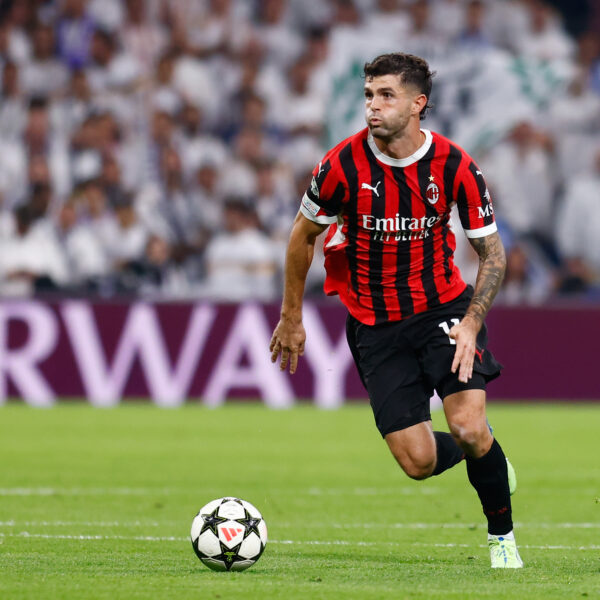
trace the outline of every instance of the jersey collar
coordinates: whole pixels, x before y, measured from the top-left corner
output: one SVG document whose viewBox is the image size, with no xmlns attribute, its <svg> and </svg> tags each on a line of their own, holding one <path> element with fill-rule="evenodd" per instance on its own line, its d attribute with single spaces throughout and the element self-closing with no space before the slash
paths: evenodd
<svg viewBox="0 0 600 600">
<path fill-rule="evenodd" d="M 394 158 L 387 155 L 380 151 L 375 142 L 370 131 L 369 130 L 367 140 L 370 148 L 377 159 L 381 162 L 387 165 L 397 167 L 406 167 L 420 160 L 428 151 L 432 142 L 432 135 L 430 130 L 424 129 L 420 129 L 425 135 L 425 142 L 411 155 L 404 158 Z"/>
</svg>

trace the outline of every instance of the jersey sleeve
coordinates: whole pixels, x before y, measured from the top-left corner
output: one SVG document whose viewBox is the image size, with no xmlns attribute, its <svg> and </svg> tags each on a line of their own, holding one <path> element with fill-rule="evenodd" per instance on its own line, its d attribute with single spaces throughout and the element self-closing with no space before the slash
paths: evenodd
<svg viewBox="0 0 600 600">
<path fill-rule="evenodd" d="M 326 225 L 336 223 L 338 214 L 342 211 L 342 204 L 346 195 L 344 182 L 337 176 L 336 170 L 332 168 L 330 160 L 324 159 L 313 171 L 313 176 L 311 182 L 302 199 L 300 209 L 301 213 L 308 219 L 317 223 Z"/>
<path fill-rule="evenodd" d="M 456 201 L 461 222 L 467 237 L 472 238 L 484 237 L 497 231 L 492 200 L 482 172 L 473 160 L 469 158 L 458 172 L 456 195 Z"/>
</svg>

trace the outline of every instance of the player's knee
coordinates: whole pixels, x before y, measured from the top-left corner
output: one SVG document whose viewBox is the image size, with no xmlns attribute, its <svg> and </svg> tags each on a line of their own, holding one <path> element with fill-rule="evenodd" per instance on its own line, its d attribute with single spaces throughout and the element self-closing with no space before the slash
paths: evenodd
<svg viewBox="0 0 600 600">
<path fill-rule="evenodd" d="M 450 431 L 456 442 L 469 456 L 479 456 L 485 453 L 489 446 L 491 435 L 486 424 L 478 423 L 456 421 L 450 424 Z"/>
</svg>

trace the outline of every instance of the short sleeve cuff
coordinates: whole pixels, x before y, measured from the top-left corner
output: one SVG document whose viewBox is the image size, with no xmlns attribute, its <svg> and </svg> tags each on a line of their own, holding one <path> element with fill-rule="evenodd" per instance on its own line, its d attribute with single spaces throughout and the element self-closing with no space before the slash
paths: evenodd
<svg viewBox="0 0 600 600">
<path fill-rule="evenodd" d="M 332 216 L 325 214 L 322 208 L 314 202 L 305 194 L 301 201 L 300 212 L 308 219 L 316 223 L 325 225 L 332 224 L 337 222 L 337 215 Z"/>
<path fill-rule="evenodd" d="M 497 226 L 495 221 L 489 225 L 485 226 L 481 228 L 473 229 L 465 229 L 465 233 L 468 238 L 479 238 L 487 236 L 497 231 Z"/>
</svg>

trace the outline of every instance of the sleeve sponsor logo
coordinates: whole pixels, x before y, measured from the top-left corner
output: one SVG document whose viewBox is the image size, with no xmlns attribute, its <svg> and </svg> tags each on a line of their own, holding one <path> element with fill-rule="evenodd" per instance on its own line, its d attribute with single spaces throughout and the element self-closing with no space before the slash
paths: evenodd
<svg viewBox="0 0 600 600">
<path fill-rule="evenodd" d="M 490 203 L 485 207 L 478 207 L 478 216 L 481 218 L 489 217 L 493 215 L 494 213 L 493 207 Z"/>
<path fill-rule="evenodd" d="M 308 212 L 314 216 L 318 216 L 317 215 L 321 209 L 321 207 L 311 200 L 305 195 L 302 199 L 302 205 Z M 313 181 L 314 183 L 314 178 Z"/>
</svg>

